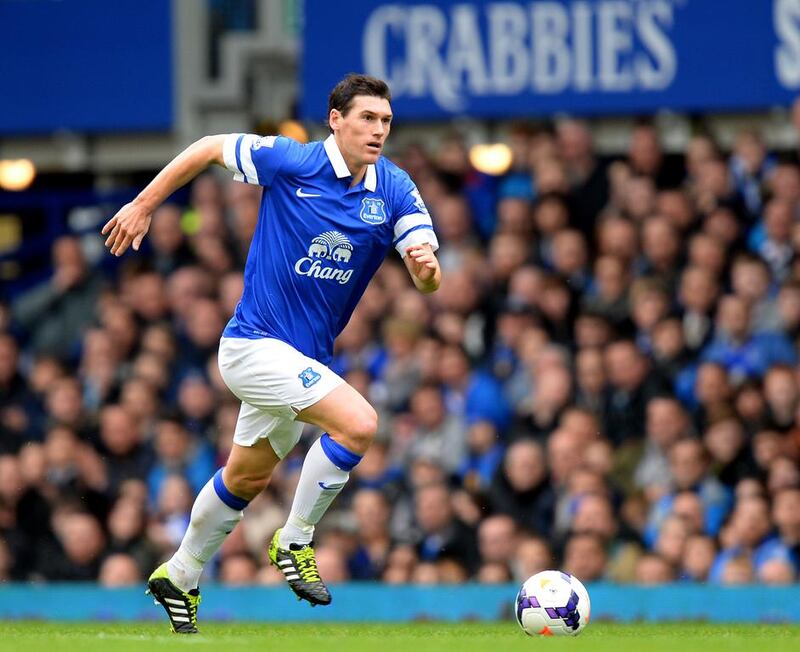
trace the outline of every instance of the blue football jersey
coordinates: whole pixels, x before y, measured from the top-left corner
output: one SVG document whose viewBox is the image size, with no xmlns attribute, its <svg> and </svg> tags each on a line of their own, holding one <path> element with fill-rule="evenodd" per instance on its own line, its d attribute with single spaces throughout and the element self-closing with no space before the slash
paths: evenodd
<svg viewBox="0 0 800 652">
<path fill-rule="evenodd" d="M 306 355 L 328 365 L 335 337 L 343 330 L 369 282 L 393 245 L 402 256 L 408 245 L 430 243 L 434 249 L 439 248 L 428 211 L 408 174 L 383 157 L 368 167 L 361 183 L 351 188 L 352 176 L 332 135 L 327 140 L 302 145 L 286 137 L 228 134 L 224 143 L 224 161 L 236 180 L 264 187 L 257 224 L 245 267 L 243 295 L 222 336 L 253 339 L 269 337 L 284 341 Z"/>
</svg>

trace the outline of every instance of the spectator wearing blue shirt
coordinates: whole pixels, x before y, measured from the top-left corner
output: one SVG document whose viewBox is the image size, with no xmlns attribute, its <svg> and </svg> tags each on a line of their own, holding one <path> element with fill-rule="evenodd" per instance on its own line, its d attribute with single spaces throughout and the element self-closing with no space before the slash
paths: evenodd
<svg viewBox="0 0 800 652">
<path fill-rule="evenodd" d="M 715 560 L 709 574 L 709 581 L 719 583 L 724 581 L 727 566 L 734 560 L 744 557 L 749 558 L 756 575 L 764 564 L 778 553 L 775 547 L 776 538 L 771 535 L 771 527 L 769 506 L 765 498 L 757 496 L 748 496 L 737 501 L 734 511 L 722 537 L 724 547 Z"/>
<path fill-rule="evenodd" d="M 763 220 L 752 229 L 748 237 L 749 248 L 761 257 L 769 266 L 774 278 L 780 282 L 786 279 L 789 273 L 791 262 L 794 257 L 794 250 L 792 244 L 792 231 L 795 211 L 793 203 L 787 200 L 779 198 L 773 198 L 765 207 Z"/>
<path fill-rule="evenodd" d="M 773 496 L 772 511 L 772 518 L 777 528 L 777 536 L 771 538 L 759 548 L 760 558 L 762 565 L 774 560 L 784 561 L 790 563 L 796 577 L 800 570 L 800 488 L 793 487 L 780 490 Z"/>
<path fill-rule="evenodd" d="M 769 178 L 775 170 L 777 161 L 775 156 L 767 152 L 765 145 L 759 134 L 753 130 L 746 129 L 740 132 L 737 136 L 733 154 L 730 159 L 730 172 L 734 187 L 741 198 L 749 214 L 755 216 L 760 215 L 763 199 L 763 190 Z"/>
<path fill-rule="evenodd" d="M 186 478 L 195 496 L 206 483 L 208 476 L 215 471 L 215 455 L 213 447 L 205 440 L 191 437 L 178 418 L 168 416 L 159 420 L 155 438 L 156 461 L 147 477 L 149 495 L 152 504 L 156 503 L 158 497 L 167 478 L 176 474 Z"/>
<path fill-rule="evenodd" d="M 721 299 L 717 320 L 717 332 L 715 338 L 702 352 L 701 357 L 702 362 L 716 362 L 722 365 L 736 384 L 748 379 L 761 378 L 771 366 L 780 363 L 794 365 L 797 361 L 797 356 L 791 343 L 783 334 L 775 332 L 752 333 L 750 325 L 751 311 L 746 301 L 735 295 L 726 295 Z"/>
<path fill-rule="evenodd" d="M 449 412 L 463 418 L 471 424 L 479 420 L 489 420 L 500 431 L 506 430 L 512 420 L 512 410 L 504 395 L 502 386 L 495 377 L 484 371 L 471 369 L 466 350 L 455 344 L 448 344 L 442 347 L 440 354 L 439 372 L 443 385 L 443 393 L 445 404 Z"/>
<path fill-rule="evenodd" d="M 715 536 L 719 531 L 730 508 L 731 500 L 730 491 L 708 472 L 708 454 L 700 441 L 693 438 L 685 438 L 676 442 L 669 450 L 669 461 L 673 490 L 663 496 L 653 504 L 644 534 L 645 543 L 651 547 L 656 540 L 662 524 L 672 512 L 676 495 L 682 491 L 692 491 L 700 497 L 704 510 L 704 533 Z"/>
<path fill-rule="evenodd" d="M 472 490 L 484 490 L 488 489 L 497 470 L 502 462 L 505 448 L 499 440 L 495 424 L 487 420 L 478 420 L 471 425 L 468 432 L 468 451 L 466 457 L 458 470 L 458 475 L 463 485 Z"/>
</svg>

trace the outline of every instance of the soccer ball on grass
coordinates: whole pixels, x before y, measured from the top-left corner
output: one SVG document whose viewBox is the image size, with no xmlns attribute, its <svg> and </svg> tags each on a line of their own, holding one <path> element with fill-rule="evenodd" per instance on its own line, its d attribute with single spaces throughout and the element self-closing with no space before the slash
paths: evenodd
<svg viewBox="0 0 800 652">
<path fill-rule="evenodd" d="M 547 570 L 534 575 L 524 582 L 516 597 L 516 618 L 522 629 L 530 636 L 578 635 L 588 623 L 590 615 L 590 602 L 588 592 L 579 580 L 567 573 L 555 570 Z"/>
</svg>

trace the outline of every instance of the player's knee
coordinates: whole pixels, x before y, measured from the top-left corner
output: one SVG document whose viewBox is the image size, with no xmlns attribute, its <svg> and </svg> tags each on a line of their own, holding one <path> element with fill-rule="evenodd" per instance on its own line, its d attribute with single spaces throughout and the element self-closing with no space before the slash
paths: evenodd
<svg viewBox="0 0 800 652">
<path fill-rule="evenodd" d="M 349 433 L 349 437 L 353 442 L 354 451 L 362 455 L 371 444 L 377 432 L 378 424 L 378 417 L 376 412 L 371 406 L 367 406 L 362 410 L 360 410 L 358 414 L 354 419 Z"/>
<path fill-rule="evenodd" d="M 269 475 L 254 474 L 234 473 L 226 481 L 227 489 L 235 496 L 250 501 L 265 489 L 269 481 Z"/>
</svg>

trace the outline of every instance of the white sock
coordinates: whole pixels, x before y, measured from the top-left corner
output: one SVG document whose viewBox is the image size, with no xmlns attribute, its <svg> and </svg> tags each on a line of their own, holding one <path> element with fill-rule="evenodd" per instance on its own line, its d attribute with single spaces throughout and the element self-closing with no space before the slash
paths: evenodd
<svg viewBox="0 0 800 652">
<path fill-rule="evenodd" d="M 289 517 L 279 536 L 279 546 L 287 550 L 292 542 L 301 545 L 311 543 L 314 532 L 314 528 L 349 479 L 350 471 L 362 457 L 349 451 L 333 440 L 326 433 L 311 446 L 305 458 Z"/>
<path fill-rule="evenodd" d="M 222 484 L 221 488 L 221 469 L 202 489 L 195 500 L 191 514 L 190 524 L 178 549 L 167 563 L 169 579 L 184 592 L 197 588 L 204 566 L 220 547 L 225 539 L 243 517 L 242 509 L 247 504 L 243 499 L 239 499 L 228 492 Z M 241 507 L 237 509 L 230 506 L 220 497 L 219 491 L 226 493 L 225 499 Z"/>
</svg>

